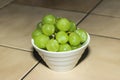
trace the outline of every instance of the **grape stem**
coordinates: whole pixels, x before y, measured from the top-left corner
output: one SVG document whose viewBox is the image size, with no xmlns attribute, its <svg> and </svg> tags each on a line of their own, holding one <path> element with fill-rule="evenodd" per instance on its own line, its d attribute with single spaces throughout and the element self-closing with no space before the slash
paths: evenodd
<svg viewBox="0 0 120 80">
<path fill-rule="evenodd" d="M 51 35 L 54 40 L 55 38 L 55 34 L 53 34 Z"/>
</svg>

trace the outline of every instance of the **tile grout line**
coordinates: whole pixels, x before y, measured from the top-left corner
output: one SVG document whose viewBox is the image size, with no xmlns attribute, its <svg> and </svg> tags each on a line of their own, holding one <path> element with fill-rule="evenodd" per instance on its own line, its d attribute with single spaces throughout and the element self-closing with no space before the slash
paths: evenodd
<svg viewBox="0 0 120 80">
<path fill-rule="evenodd" d="M 108 36 L 100 35 L 89 33 L 90 35 L 95 36 L 107 38 L 116 40 L 120 40 L 120 38 L 117 38 Z"/>
<path fill-rule="evenodd" d="M 89 14 L 100 4 L 103 0 L 101 0 L 88 12 L 76 25 L 78 26 Z"/>
<path fill-rule="evenodd" d="M 0 44 L 1 47 L 4 47 L 17 50 L 29 52 L 31 52 L 33 51 L 22 49 L 9 46 L 3 45 Z"/>
<path fill-rule="evenodd" d="M 40 8 L 44 8 L 54 10 L 66 11 L 70 12 L 83 13 L 85 14 L 87 12 L 82 11 L 70 10 L 65 9 L 53 8 L 46 7 L 38 6 L 31 6 L 33 7 Z M 14 4 L 26 6 L 30 6 L 31 5 L 20 4 L 16 3 L 12 3 Z"/>
<path fill-rule="evenodd" d="M 0 45 L 2 47 L 4 47 L 17 50 L 28 52 L 33 52 L 28 50 L 17 48 L 8 46 L 2 45 Z M 39 61 L 29 70 L 28 71 L 20 80 L 22 80 L 34 69 L 40 62 Z"/>
<path fill-rule="evenodd" d="M 101 16 L 106 17 L 116 18 L 120 19 L 120 17 L 113 16 L 111 15 L 107 15 L 96 13 L 91 13 L 91 15 Z"/>
<path fill-rule="evenodd" d="M 88 12 L 81 11 L 73 10 L 61 9 L 55 8 L 51 8 L 39 6 L 33 6 L 31 7 L 35 7 L 39 8 L 39 7 L 48 9 L 57 10 L 65 11 L 72 12 L 80 13 L 87 14 Z M 89 13 L 92 15 L 104 16 L 109 17 L 116 18 L 120 18 L 120 17 L 113 16 L 109 15 L 105 15 L 97 13 Z M 22 5 L 26 6 L 25 4 L 19 4 L 17 5 Z M 18 3 L 14 3 L 12 4 L 16 4 Z M 100 1 L 100 2 L 103 1 L 103 0 Z M 30 5 L 27 5 L 27 7 L 28 6 Z M 89 12 L 90 12 L 90 11 L 89 10 Z M 99 2 L 98 2 L 98 3 L 99 3 Z"/>
<path fill-rule="evenodd" d="M 92 8 L 83 18 L 79 21 L 78 22 L 76 25 L 78 26 L 81 22 L 82 23 L 83 20 L 88 17 L 89 14 L 94 15 L 104 16 L 109 17 L 113 17 L 115 16 L 103 15 L 92 13 L 91 12 L 98 7 L 97 6 L 99 6 L 99 3 L 100 5 L 103 0 L 100 0 L 95 6 L 95 7 Z M 110 37 L 111 36 L 98 35 L 90 33 L 90 35 L 95 36 L 97 36 L 107 38 L 113 39 L 120 40 L 120 38 Z M 116 17 L 114 18 L 118 18 L 120 17 Z"/>
<path fill-rule="evenodd" d="M 19 80 L 23 80 L 34 68 L 39 64 L 39 60 L 27 73 Z"/>
<path fill-rule="evenodd" d="M 64 11 L 73 12 L 86 14 L 89 12 L 80 11 L 74 10 L 61 9 L 57 8 L 51 8 L 39 6 L 33 6 L 31 7 L 35 7 L 40 8 L 38 7 L 43 8 L 55 10 L 59 10 Z M 120 18 L 120 17 L 113 16 L 109 15 L 105 15 L 97 13 L 89 13 L 92 15 L 104 16 L 109 17 L 116 18 Z M 25 4 L 19 4 L 17 5 L 22 5 L 26 6 Z M 12 4 L 16 4 L 18 3 L 14 3 Z M 103 0 L 100 1 L 100 2 L 103 1 Z M 30 5 L 27 5 L 27 7 L 28 6 Z M 98 3 L 99 3 L 99 2 L 98 2 Z"/>
</svg>

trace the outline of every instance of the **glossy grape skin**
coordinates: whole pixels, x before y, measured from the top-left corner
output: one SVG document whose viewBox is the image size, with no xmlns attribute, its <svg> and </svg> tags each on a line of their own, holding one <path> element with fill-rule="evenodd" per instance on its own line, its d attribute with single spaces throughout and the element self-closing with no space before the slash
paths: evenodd
<svg viewBox="0 0 120 80">
<path fill-rule="evenodd" d="M 49 36 L 53 34 L 55 31 L 55 26 L 51 24 L 44 24 L 42 27 L 42 31 L 45 35 Z"/>
<path fill-rule="evenodd" d="M 68 51 L 72 50 L 72 49 L 70 45 L 66 43 L 67 44 L 61 44 L 59 48 L 59 52 Z"/>
<path fill-rule="evenodd" d="M 60 18 L 57 22 L 56 24 L 57 28 L 61 31 L 68 31 L 70 28 L 70 23 L 68 19 L 64 18 Z"/>
<path fill-rule="evenodd" d="M 58 40 L 52 39 L 50 40 L 49 40 L 46 46 L 47 50 L 50 51 L 57 52 L 59 48 L 59 43 L 56 41 Z"/>
<path fill-rule="evenodd" d="M 70 21 L 70 27 L 69 31 L 72 32 L 76 30 L 77 29 L 76 24 L 72 21 Z"/>
<path fill-rule="evenodd" d="M 80 43 L 80 39 L 79 35 L 74 32 L 73 32 L 71 33 L 70 33 L 69 37 L 69 41 L 70 45 L 75 46 L 79 45 Z"/>
<path fill-rule="evenodd" d="M 41 35 L 42 34 L 41 30 L 37 29 L 35 29 L 32 33 L 32 38 L 34 38 Z"/>
<path fill-rule="evenodd" d="M 49 15 L 45 15 L 42 19 L 42 23 L 45 24 L 55 24 L 56 21 L 56 17 L 54 15 L 48 14 Z"/>
<path fill-rule="evenodd" d="M 46 48 L 46 45 L 49 40 L 49 37 L 43 34 L 40 35 L 34 38 L 34 43 L 37 47 L 42 48 Z"/>
<path fill-rule="evenodd" d="M 75 29 L 75 33 L 77 33 L 80 37 L 81 42 L 79 43 L 84 43 L 87 39 L 87 34 L 85 30 L 81 29 L 77 29 L 76 31 Z"/>
<path fill-rule="evenodd" d="M 61 44 L 63 44 L 67 42 L 68 40 L 68 34 L 67 33 L 63 31 L 59 31 L 56 35 L 56 40 Z"/>
</svg>

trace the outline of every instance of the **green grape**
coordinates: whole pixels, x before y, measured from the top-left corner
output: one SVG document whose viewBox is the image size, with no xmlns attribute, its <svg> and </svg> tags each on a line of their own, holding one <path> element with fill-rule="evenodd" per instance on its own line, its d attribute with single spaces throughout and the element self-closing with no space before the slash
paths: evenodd
<svg viewBox="0 0 120 80">
<path fill-rule="evenodd" d="M 52 39 L 50 40 L 49 40 L 46 46 L 47 50 L 50 51 L 57 52 L 59 48 L 59 43 L 56 41 L 58 40 Z"/>
<path fill-rule="evenodd" d="M 42 18 L 42 23 L 45 24 L 55 24 L 56 20 L 56 17 L 53 15 L 49 14 L 45 16 Z"/>
<path fill-rule="evenodd" d="M 55 31 L 55 26 L 51 24 L 44 24 L 42 27 L 42 31 L 45 35 L 49 36 L 53 34 Z"/>
<path fill-rule="evenodd" d="M 70 32 L 69 38 L 69 42 L 71 46 L 76 46 L 80 44 L 80 39 L 79 35 L 74 32 L 72 32 L 71 34 Z"/>
<path fill-rule="evenodd" d="M 63 44 L 67 42 L 68 41 L 68 37 L 67 33 L 63 31 L 59 31 L 56 35 L 56 39 L 59 43 Z"/>
<path fill-rule="evenodd" d="M 34 38 L 42 34 L 42 33 L 39 29 L 35 29 L 32 33 L 32 38 Z"/>
<path fill-rule="evenodd" d="M 56 23 L 62 18 L 58 17 L 56 19 L 55 27 L 55 31 L 56 33 L 60 31 L 57 27 L 57 24 Z"/>
<path fill-rule="evenodd" d="M 72 21 L 70 21 L 71 25 L 70 26 L 70 30 L 68 31 L 72 32 L 75 31 L 77 27 L 76 28 L 76 24 Z"/>
<path fill-rule="evenodd" d="M 65 51 L 69 51 L 72 50 L 71 46 L 70 45 L 66 43 L 67 44 L 61 44 L 59 48 L 59 52 Z"/>
<path fill-rule="evenodd" d="M 72 50 L 79 48 L 83 45 L 80 44 L 76 46 L 71 46 Z"/>
<path fill-rule="evenodd" d="M 61 17 L 57 17 L 56 20 L 56 24 L 61 18 Z"/>
<path fill-rule="evenodd" d="M 74 32 L 77 33 L 80 37 L 81 43 L 84 43 L 87 39 L 87 34 L 85 30 L 81 29 L 78 29 Z"/>
<path fill-rule="evenodd" d="M 56 24 L 57 28 L 61 31 L 68 31 L 70 28 L 70 23 L 68 19 L 64 18 L 60 18 L 57 22 Z"/>
<path fill-rule="evenodd" d="M 46 48 L 46 45 L 49 40 L 49 37 L 43 34 L 40 35 L 34 38 L 34 43 L 37 47 L 42 48 Z"/>
</svg>

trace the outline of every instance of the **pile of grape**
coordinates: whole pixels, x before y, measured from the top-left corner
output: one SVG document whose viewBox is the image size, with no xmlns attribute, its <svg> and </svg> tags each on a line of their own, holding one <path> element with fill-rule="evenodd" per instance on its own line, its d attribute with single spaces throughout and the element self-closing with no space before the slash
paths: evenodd
<svg viewBox="0 0 120 80">
<path fill-rule="evenodd" d="M 45 15 L 42 19 L 42 21 L 38 23 L 36 28 L 32 33 L 32 39 L 34 40 L 34 44 L 39 48 L 49 51 L 57 52 L 68 51 L 79 48 L 87 39 L 87 32 L 85 30 L 77 28 L 74 22 L 63 17 L 57 17 L 51 14 L 47 14 L 49 15 Z"/>
</svg>

